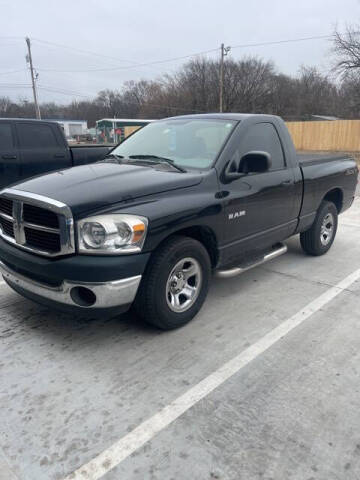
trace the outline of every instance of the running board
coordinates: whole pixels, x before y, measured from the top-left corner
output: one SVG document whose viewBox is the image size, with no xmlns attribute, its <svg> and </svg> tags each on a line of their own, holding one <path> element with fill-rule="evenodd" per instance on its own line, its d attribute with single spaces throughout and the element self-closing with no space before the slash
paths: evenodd
<svg viewBox="0 0 360 480">
<path fill-rule="evenodd" d="M 243 267 L 234 267 L 229 269 L 223 270 L 218 270 L 215 274 L 216 277 L 225 278 L 230 278 L 246 272 L 246 271 L 263 264 L 277 257 L 286 253 L 287 251 L 287 246 L 283 244 L 278 244 L 275 249 L 270 252 L 262 257 L 251 264 Z"/>
</svg>

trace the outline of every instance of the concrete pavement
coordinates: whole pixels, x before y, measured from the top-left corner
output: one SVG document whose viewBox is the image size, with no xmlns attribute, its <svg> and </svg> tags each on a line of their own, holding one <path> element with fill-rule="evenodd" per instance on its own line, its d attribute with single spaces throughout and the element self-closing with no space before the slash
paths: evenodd
<svg viewBox="0 0 360 480">
<path fill-rule="evenodd" d="M 283 322 L 360 267 L 360 198 L 352 209 L 341 217 L 337 238 L 330 252 L 324 257 L 313 258 L 303 255 L 297 238 L 288 240 L 289 254 L 231 280 L 214 279 L 208 300 L 198 317 L 183 329 L 172 332 L 159 332 L 141 323 L 130 315 L 111 320 L 86 321 L 55 313 L 21 298 L 6 286 L 0 286 L 0 471 L 6 472 L 5 479 L 60 480 L 89 461 L 224 364 L 250 347 Z M 248 480 L 257 479 L 360 479 L 360 417 L 358 413 L 360 383 L 358 346 L 360 342 L 360 282 L 357 281 L 287 335 L 225 382 L 102 478 L 106 480 L 130 479 L 175 480 L 196 479 Z"/>
</svg>

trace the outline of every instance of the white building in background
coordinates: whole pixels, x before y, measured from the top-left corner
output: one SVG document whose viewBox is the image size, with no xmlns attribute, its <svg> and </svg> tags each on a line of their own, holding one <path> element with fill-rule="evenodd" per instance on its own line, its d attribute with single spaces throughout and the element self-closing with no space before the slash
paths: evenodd
<svg viewBox="0 0 360 480">
<path fill-rule="evenodd" d="M 88 130 L 87 125 L 87 121 L 83 120 L 77 120 L 55 119 L 50 119 L 46 121 L 50 121 L 58 123 L 59 123 L 63 130 L 66 138 L 69 139 L 73 137 L 75 135 L 79 135 L 87 133 Z"/>
</svg>

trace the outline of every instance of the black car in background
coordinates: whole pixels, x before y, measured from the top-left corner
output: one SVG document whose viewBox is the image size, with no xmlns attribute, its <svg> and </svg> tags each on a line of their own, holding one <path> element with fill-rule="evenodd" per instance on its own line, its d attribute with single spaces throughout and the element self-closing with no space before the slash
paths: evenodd
<svg viewBox="0 0 360 480">
<path fill-rule="evenodd" d="M 38 120 L 12 119 L 0 118 L 0 188 L 34 176 L 61 169 L 95 162 L 105 157 L 111 147 L 105 146 L 69 146 L 61 128 L 58 123 Z"/>
</svg>

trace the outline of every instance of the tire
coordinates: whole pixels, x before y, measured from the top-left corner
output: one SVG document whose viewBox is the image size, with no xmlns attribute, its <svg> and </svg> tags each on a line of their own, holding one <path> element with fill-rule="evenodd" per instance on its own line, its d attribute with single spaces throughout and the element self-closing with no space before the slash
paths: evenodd
<svg viewBox="0 0 360 480">
<path fill-rule="evenodd" d="M 327 201 L 323 201 L 319 208 L 314 221 L 310 229 L 300 234 L 300 242 L 303 250 L 309 255 L 318 256 L 325 254 L 329 250 L 333 243 L 336 235 L 338 223 L 338 212 L 336 206 L 331 202 Z"/>
<path fill-rule="evenodd" d="M 211 274 L 211 264 L 208 252 L 200 242 L 189 237 L 175 235 L 171 237 L 156 250 L 150 259 L 134 303 L 135 312 L 146 322 L 163 330 L 169 330 L 181 327 L 190 321 L 198 313 L 204 302 L 208 292 Z"/>
</svg>

